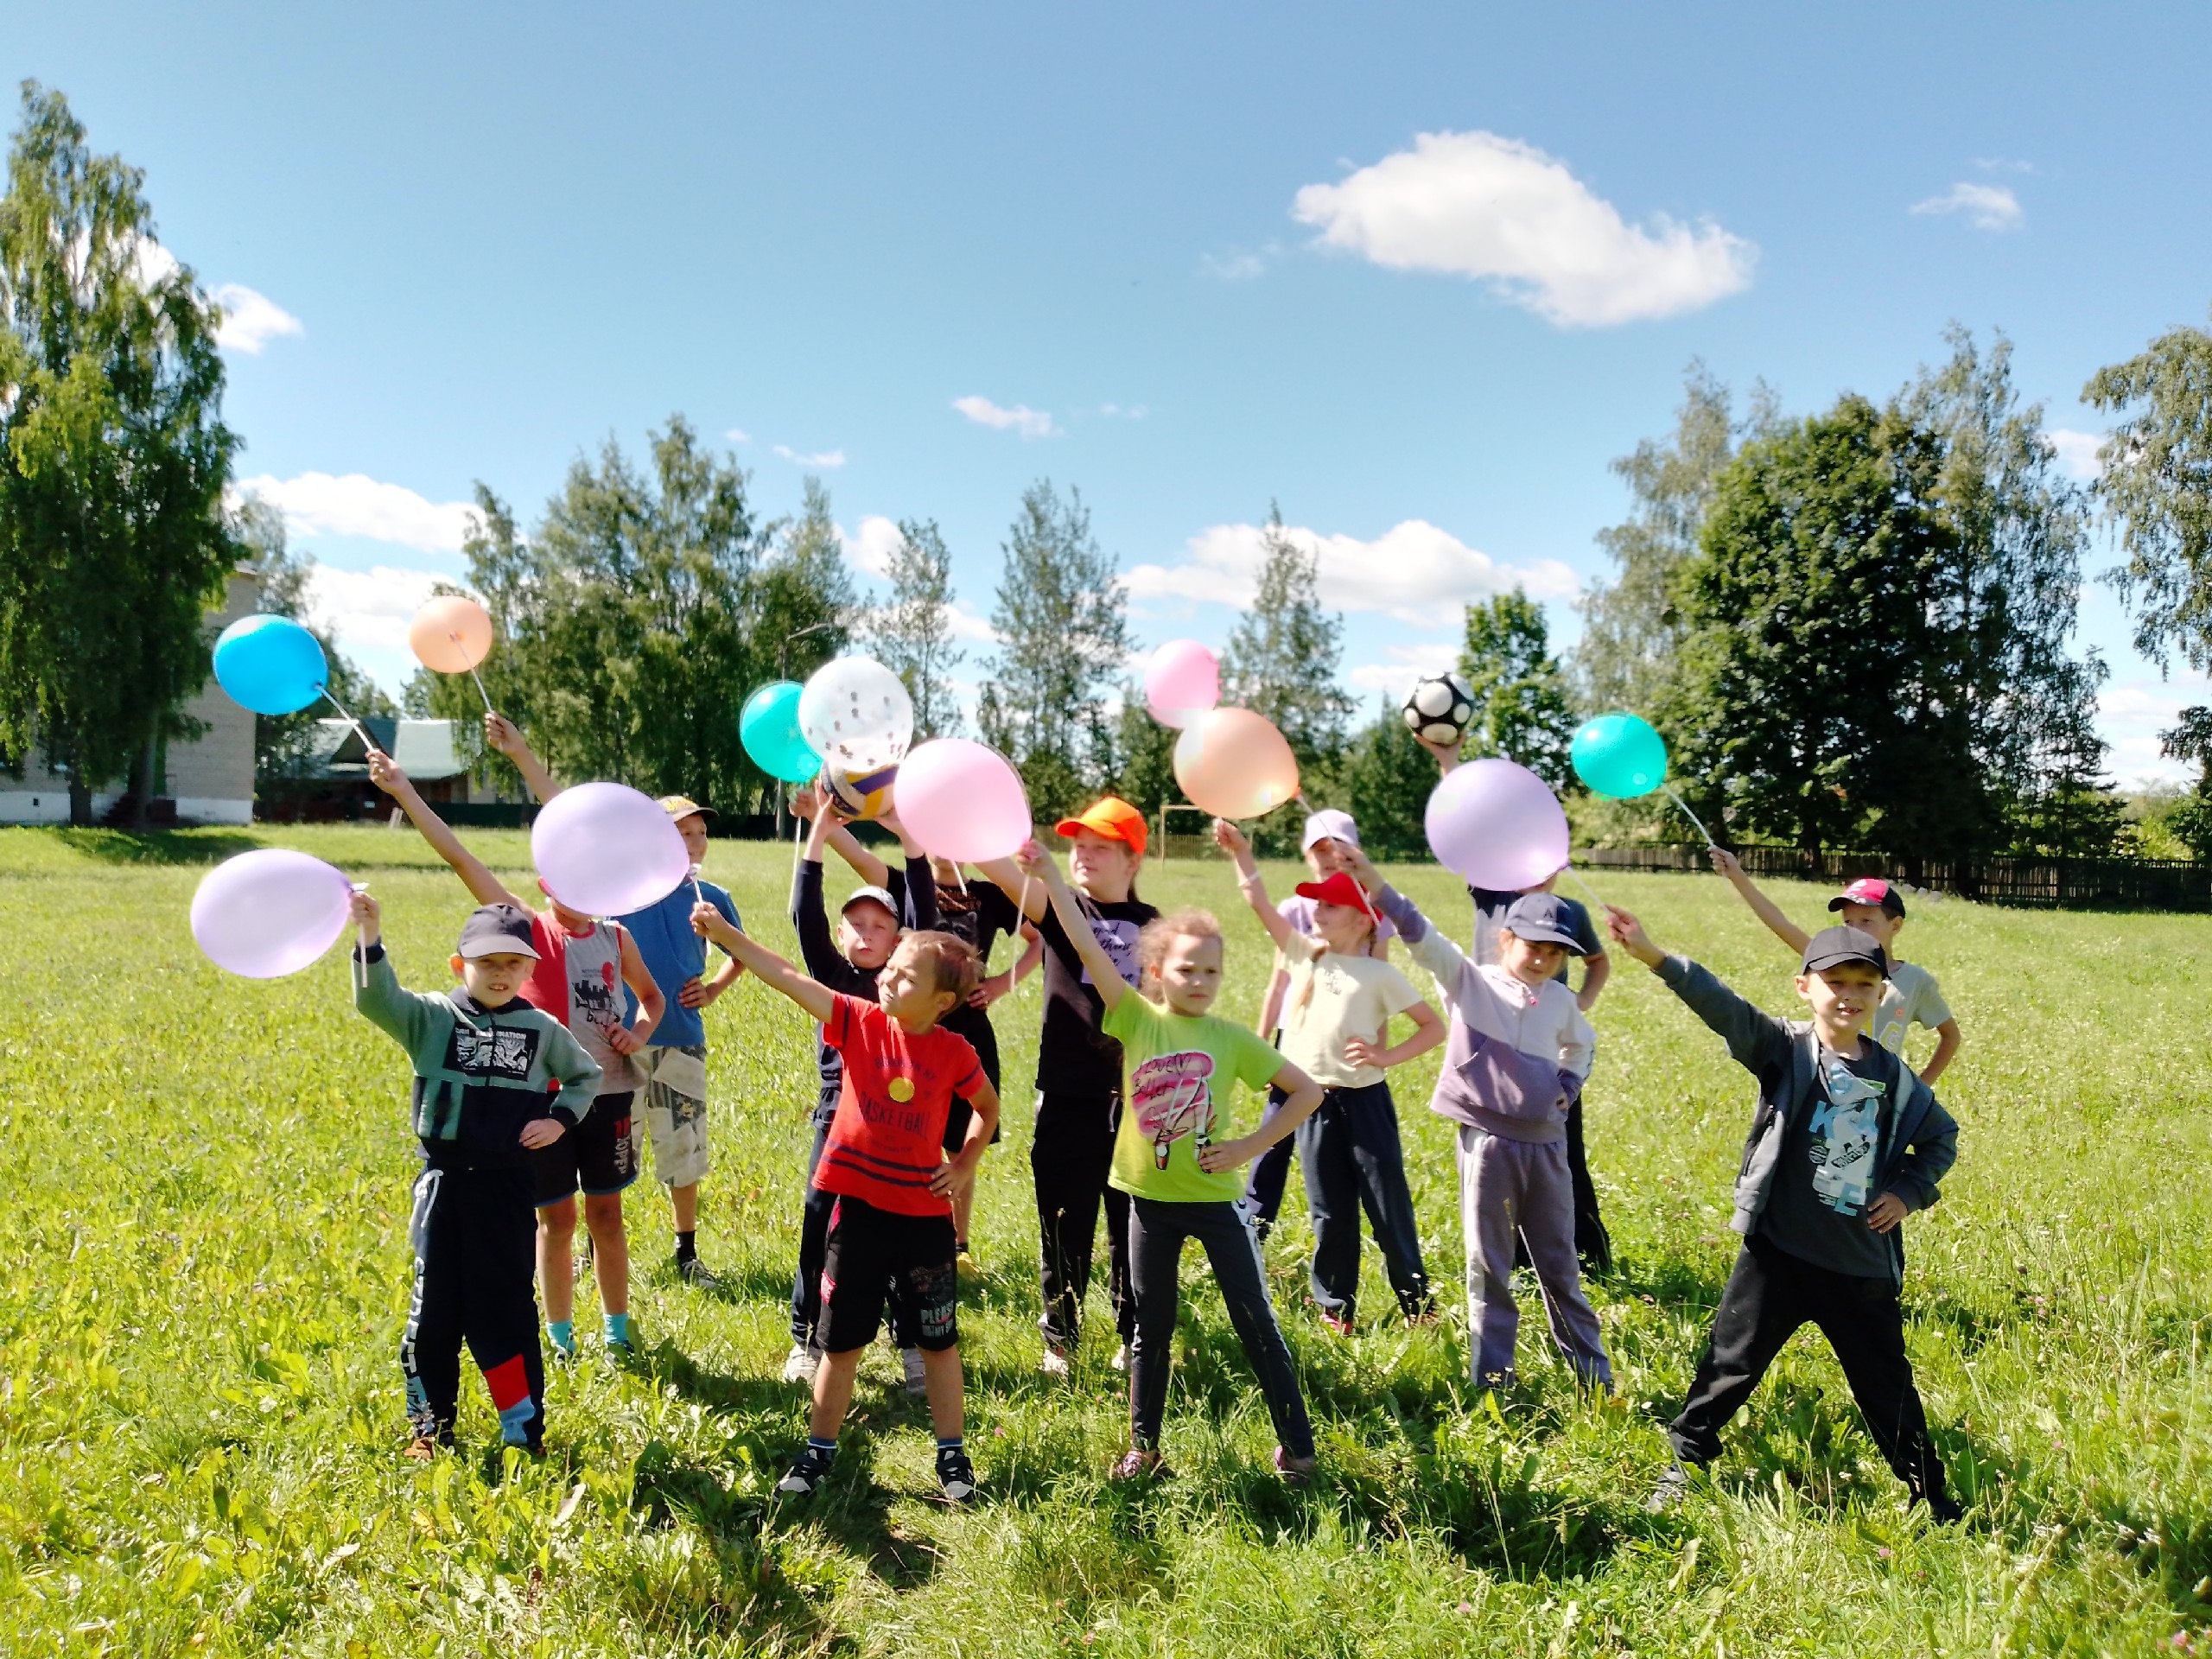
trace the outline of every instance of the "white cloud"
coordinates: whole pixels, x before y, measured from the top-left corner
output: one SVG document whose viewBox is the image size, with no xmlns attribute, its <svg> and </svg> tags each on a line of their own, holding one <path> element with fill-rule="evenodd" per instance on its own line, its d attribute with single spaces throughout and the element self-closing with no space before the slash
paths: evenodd
<svg viewBox="0 0 2212 1659">
<path fill-rule="evenodd" d="M 1004 408 L 981 396 L 969 395 L 953 399 L 951 406 L 971 422 L 996 429 L 1014 429 L 1025 439 L 1056 435 L 1060 432 L 1048 412 L 1032 410 L 1023 404 Z"/>
<path fill-rule="evenodd" d="M 1389 661 L 1356 665 L 1348 671 L 1345 677 L 1353 684 L 1365 689 L 1401 695 L 1417 680 L 1448 671 L 1456 665 L 1456 653 L 1442 643 L 1422 643 L 1410 645 L 1393 644 L 1383 647 Z"/>
<path fill-rule="evenodd" d="M 1202 253 L 1198 264 L 1202 273 L 1224 283 L 1236 283 L 1254 280 L 1262 275 L 1280 252 L 1279 245 L 1270 243 L 1262 249 L 1231 251 L 1223 254 Z"/>
<path fill-rule="evenodd" d="M 750 435 L 740 429 L 733 428 L 727 430 L 724 435 L 727 441 L 739 444 L 746 444 L 751 442 Z"/>
<path fill-rule="evenodd" d="M 1107 403 L 1100 406 L 1098 412 L 1103 418 L 1121 419 L 1133 422 L 1144 420 L 1149 413 L 1148 406 L 1143 404 L 1126 405 Z"/>
<path fill-rule="evenodd" d="M 1536 600 L 1568 598 L 1580 590 L 1580 579 L 1562 563 L 1548 559 L 1525 568 L 1503 565 L 1426 520 L 1403 521 L 1371 542 L 1296 527 L 1284 531 L 1294 542 L 1318 556 L 1319 595 L 1325 605 L 1341 611 L 1382 613 L 1416 626 L 1434 627 L 1457 621 L 1448 608 L 1521 587 Z M 1240 607 L 1249 605 L 1264 555 L 1264 530 L 1256 524 L 1213 525 L 1189 540 L 1190 559 L 1179 565 L 1141 564 L 1122 577 L 1132 599 L 1178 599 Z"/>
<path fill-rule="evenodd" d="M 895 522 L 879 514 L 863 518 L 856 533 L 849 533 L 840 525 L 836 532 L 849 561 L 873 577 L 887 577 L 890 557 L 899 543 L 902 536 Z"/>
<path fill-rule="evenodd" d="M 346 536 L 395 543 L 426 551 L 458 553 L 470 529 L 477 510 L 468 502 L 434 503 L 404 486 L 378 481 L 359 474 L 339 476 L 312 471 L 285 480 L 264 474 L 238 481 L 238 493 L 257 495 L 283 512 L 289 529 L 299 533 Z"/>
<path fill-rule="evenodd" d="M 2034 164 L 2025 160 L 2000 157 L 1976 157 L 1972 159 L 1972 166 L 1984 172 L 2006 172 L 2033 175 L 2038 170 Z"/>
<path fill-rule="evenodd" d="M 849 459 L 841 448 L 810 454 L 798 452 L 782 444 L 772 445 L 773 453 L 785 461 L 801 467 L 832 469 L 844 466 Z"/>
<path fill-rule="evenodd" d="M 348 657 L 408 652 L 407 628 L 414 614 L 432 595 L 435 584 L 448 578 L 434 570 L 381 565 L 365 571 L 339 569 L 319 562 L 314 567 L 308 588 L 308 608 L 313 620 L 327 628 Z"/>
<path fill-rule="evenodd" d="M 1757 253 L 1754 245 L 1707 221 L 1691 227 L 1659 213 L 1643 226 L 1631 225 L 1556 159 L 1528 144 L 1484 131 L 1421 134 L 1413 147 L 1352 173 L 1338 183 L 1307 185 L 1294 198 L 1293 217 L 1319 230 L 1321 245 L 1351 251 L 1387 269 L 1451 273 L 1485 282 L 1497 292 L 1560 327 L 1595 327 L 1666 316 L 1705 306 L 1748 286 Z"/>
<path fill-rule="evenodd" d="M 988 619 L 976 611 L 969 601 L 955 598 L 949 607 L 949 620 L 951 632 L 956 639 L 971 643 L 996 644 L 1001 637 Z"/>
<path fill-rule="evenodd" d="M 2075 478 L 2086 480 L 2096 478 L 2101 470 L 2097 457 L 2098 449 L 2106 441 L 2107 435 L 2063 429 L 2051 429 L 2042 434 L 2055 448 L 2060 465 Z"/>
<path fill-rule="evenodd" d="M 1962 214 L 1974 229 L 2000 232 L 2018 229 L 2024 223 L 2024 211 L 2011 187 L 1963 181 L 1955 184 L 1948 192 L 1913 204 L 1909 212 L 1918 216 Z"/>
<path fill-rule="evenodd" d="M 223 283 L 213 289 L 212 296 L 223 309 L 223 320 L 217 334 L 218 346 L 257 356 L 269 341 L 280 337 L 304 335 L 304 328 L 300 320 L 252 289 L 236 283 Z"/>
<path fill-rule="evenodd" d="M 2177 724 L 2182 709 L 2212 702 L 2212 677 L 2187 670 L 2169 679 L 2133 677 L 2109 682 L 2099 694 L 2097 726 L 2112 747 L 2107 767 L 2125 789 L 2149 784 L 2194 784 L 2197 771 L 2191 764 L 2167 758 L 2161 753 L 2158 734 Z"/>
</svg>

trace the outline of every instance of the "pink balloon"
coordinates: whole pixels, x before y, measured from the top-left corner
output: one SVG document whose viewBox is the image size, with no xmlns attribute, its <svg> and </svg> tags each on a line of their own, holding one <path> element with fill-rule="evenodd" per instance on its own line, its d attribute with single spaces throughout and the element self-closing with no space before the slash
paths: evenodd
<svg viewBox="0 0 2212 1659">
<path fill-rule="evenodd" d="M 345 874 L 322 861 L 289 849 L 260 849 L 235 855 L 215 867 L 200 881 L 191 906 L 190 922 L 195 941 L 215 965 L 243 976 L 266 979 L 297 973 L 321 957 L 345 931 L 353 890 Z"/>
<path fill-rule="evenodd" d="M 1002 756 L 985 745 L 960 738 L 928 741 L 909 753 L 899 770 L 893 804 L 899 820 L 928 854 L 959 863 L 977 863 L 1012 856 L 1034 833 L 1030 805 L 1019 775 Z"/>
<path fill-rule="evenodd" d="M 1446 777 L 1431 795 L 1426 811 L 1426 832 L 1437 860 L 1475 887 L 1512 892 L 1536 885 L 1568 864 L 1570 842 L 1567 816 L 1549 785 L 1528 769 L 1503 759 L 1484 758 L 1465 764 Z"/>
<path fill-rule="evenodd" d="M 1217 706 L 1220 697 L 1219 667 L 1214 653 L 1198 642 L 1185 639 L 1168 642 L 1154 653 L 1144 671 L 1143 680 L 1148 710 L 1163 726 L 1183 728 Z"/>
<path fill-rule="evenodd" d="M 1219 818 L 1241 819 L 1257 817 L 1297 796 L 1300 770 L 1294 753 L 1274 723 L 1250 709 L 1228 706 L 1208 710 L 1185 728 L 1173 751 L 1173 771 L 1178 782 L 1191 802 Z"/>
<path fill-rule="evenodd" d="M 564 906 L 588 915 L 618 917 L 639 911 L 664 897 L 690 875 L 690 857 L 675 823 L 657 802 L 626 786 L 601 780 L 569 787 L 546 804 L 532 824 L 532 859 L 550 894 Z"/>
</svg>

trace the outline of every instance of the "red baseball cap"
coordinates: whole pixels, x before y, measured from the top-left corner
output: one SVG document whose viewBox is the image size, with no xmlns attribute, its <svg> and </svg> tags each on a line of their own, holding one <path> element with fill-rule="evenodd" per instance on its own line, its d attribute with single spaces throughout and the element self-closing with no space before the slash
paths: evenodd
<svg viewBox="0 0 2212 1659">
<path fill-rule="evenodd" d="M 1109 795 L 1099 799 L 1078 815 L 1058 821 L 1055 831 L 1059 836 L 1070 838 L 1086 829 L 1108 838 L 1122 842 L 1141 857 L 1145 852 L 1147 838 L 1147 823 L 1142 814 L 1127 802 Z"/>
<path fill-rule="evenodd" d="M 1303 898 L 1360 910 L 1372 917 L 1375 913 L 1372 902 L 1359 882 L 1344 871 L 1338 870 L 1319 881 L 1303 882 L 1297 885 L 1296 893 Z"/>
<path fill-rule="evenodd" d="M 1878 908 L 1893 918 L 1903 919 L 1906 912 L 1903 898 L 1891 884 L 1878 878 L 1863 878 L 1851 883 L 1837 896 L 1831 899 L 1828 908 L 1831 912 L 1838 912 L 1848 904 L 1858 904 Z"/>
</svg>

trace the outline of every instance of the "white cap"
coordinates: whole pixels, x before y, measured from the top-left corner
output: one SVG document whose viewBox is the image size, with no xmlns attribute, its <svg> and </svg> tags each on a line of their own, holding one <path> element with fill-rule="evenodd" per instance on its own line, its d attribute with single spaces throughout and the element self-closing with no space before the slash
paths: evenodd
<svg viewBox="0 0 2212 1659">
<path fill-rule="evenodd" d="M 1313 813 L 1306 820 L 1301 838 L 1301 850 L 1310 850 L 1317 841 L 1325 838 L 1338 840 L 1356 848 L 1360 846 L 1359 833 L 1355 821 L 1349 813 L 1335 809 L 1325 809 Z"/>
</svg>

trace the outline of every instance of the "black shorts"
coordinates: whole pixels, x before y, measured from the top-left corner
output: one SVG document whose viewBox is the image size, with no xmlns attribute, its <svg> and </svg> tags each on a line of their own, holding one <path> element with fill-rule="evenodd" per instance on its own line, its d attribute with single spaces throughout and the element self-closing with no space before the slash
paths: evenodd
<svg viewBox="0 0 2212 1659">
<path fill-rule="evenodd" d="M 535 1186 L 534 1204 L 542 1208 L 571 1198 L 580 1189 L 588 1197 L 620 1192 L 637 1179 L 640 1165 L 638 1125 L 632 1113 L 633 1092 L 598 1095 L 582 1122 L 547 1147 L 536 1149 L 531 1155 Z"/>
<path fill-rule="evenodd" d="M 967 1101 L 956 1096 L 950 1103 L 942 1144 L 946 1154 L 956 1157 L 964 1147 L 974 1109 Z M 996 1145 L 1001 1137 L 1004 1124 L 1001 1119 L 995 1127 L 988 1144 Z"/>
<path fill-rule="evenodd" d="M 910 1317 L 893 1322 L 917 1332 L 919 1348 L 942 1351 L 957 1344 L 956 1242 L 950 1216 L 914 1217 L 886 1211 L 854 1197 L 840 1195 L 831 1213 L 821 1281 L 821 1346 L 827 1352 L 840 1353 L 867 1347 L 878 1333 L 887 1295 Z"/>
</svg>

